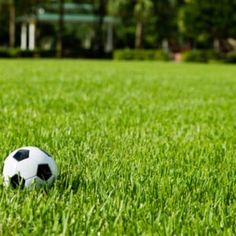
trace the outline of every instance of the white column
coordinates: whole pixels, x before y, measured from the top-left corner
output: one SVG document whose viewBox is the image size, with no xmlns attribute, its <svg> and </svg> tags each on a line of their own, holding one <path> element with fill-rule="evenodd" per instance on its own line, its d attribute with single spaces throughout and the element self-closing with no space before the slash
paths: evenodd
<svg viewBox="0 0 236 236">
<path fill-rule="evenodd" d="M 29 27 L 29 48 L 30 50 L 34 50 L 35 48 L 35 33 L 36 29 L 35 22 L 30 22 Z"/>
<path fill-rule="evenodd" d="M 163 39 L 162 42 L 162 49 L 167 52 L 169 52 L 169 43 L 167 39 Z"/>
<path fill-rule="evenodd" d="M 21 48 L 22 50 L 26 50 L 27 48 L 27 25 L 26 23 L 22 23 L 21 28 Z"/>
<path fill-rule="evenodd" d="M 113 48 L 113 25 L 111 24 L 108 25 L 107 34 L 107 40 L 105 48 L 106 52 L 112 52 Z"/>
</svg>

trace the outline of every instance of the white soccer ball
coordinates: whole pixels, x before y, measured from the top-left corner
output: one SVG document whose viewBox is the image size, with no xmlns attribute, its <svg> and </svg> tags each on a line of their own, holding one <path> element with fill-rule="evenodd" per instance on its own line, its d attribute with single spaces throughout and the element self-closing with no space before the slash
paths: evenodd
<svg viewBox="0 0 236 236">
<path fill-rule="evenodd" d="M 23 147 L 16 150 L 9 155 L 4 162 L 3 174 L 5 187 L 12 186 L 13 188 L 22 187 L 20 188 L 26 187 L 26 188 L 30 187 L 34 185 L 38 187 L 42 185 L 50 186 L 54 181 L 58 175 L 58 171 L 56 163 L 50 155 L 44 151 L 36 147 Z"/>
</svg>

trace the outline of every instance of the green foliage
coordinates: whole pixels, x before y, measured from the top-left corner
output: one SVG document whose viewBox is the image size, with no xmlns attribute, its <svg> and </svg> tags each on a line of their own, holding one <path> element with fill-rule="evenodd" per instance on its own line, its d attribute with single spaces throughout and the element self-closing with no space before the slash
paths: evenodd
<svg viewBox="0 0 236 236">
<path fill-rule="evenodd" d="M 224 55 L 218 51 L 214 50 L 206 50 L 206 54 L 208 61 L 220 61 L 224 60 Z"/>
<path fill-rule="evenodd" d="M 150 0 L 136 0 L 136 2 L 134 8 L 134 14 L 137 19 L 137 21 L 140 21 L 144 23 L 150 16 L 152 13 L 153 6 L 153 2 Z"/>
<path fill-rule="evenodd" d="M 204 62 L 215 61 L 219 61 L 223 60 L 222 56 L 219 52 L 212 50 L 191 50 L 182 54 L 182 60 L 186 62 Z"/>
<path fill-rule="evenodd" d="M 154 59 L 157 60 L 162 61 L 166 61 L 170 60 L 170 54 L 167 52 L 163 50 L 156 50 L 154 53 Z"/>
<path fill-rule="evenodd" d="M 20 49 L 19 53 L 20 57 L 27 58 L 31 58 L 35 56 L 36 54 L 36 50 L 23 50 L 21 51 Z"/>
<path fill-rule="evenodd" d="M 188 62 L 207 62 L 208 60 L 207 56 L 205 51 L 199 50 L 195 50 L 191 51 L 188 51 L 184 53 L 183 52 L 182 59 L 183 61 Z"/>
<path fill-rule="evenodd" d="M 11 48 L 0 48 L 0 58 L 14 58 L 19 56 L 20 49 L 19 51 L 19 49 Z"/>
<path fill-rule="evenodd" d="M 168 53 L 162 50 L 153 50 L 135 49 L 124 49 L 120 50 L 116 50 L 114 53 L 114 54 L 113 58 L 119 60 L 152 60 L 167 61 L 171 58 L 170 57 Z"/>
<path fill-rule="evenodd" d="M 226 56 L 226 60 L 224 60 L 228 63 L 236 63 L 236 52 L 235 51 L 233 52 L 229 52 Z"/>
<path fill-rule="evenodd" d="M 36 145 L 46 150 L 53 155 L 60 169 L 60 176 L 53 187 L 47 191 L 41 190 L 26 191 L 6 189 L 0 184 L 0 235 L 166 235 L 235 235 L 236 231 L 236 171 L 235 145 L 236 101 L 236 85 L 235 81 L 236 67 L 228 65 L 202 65 L 143 62 L 121 62 L 66 60 L 18 60 L 1 60 L 0 67 L 1 82 L 0 151 L 0 160 L 2 164 L 5 157 L 13 150 L 24 145 Z"/>
<path fill-rule="evenodd" d="M 54 50 L 43 50 L 39 49 L 33 50 L 22 50 L 18 48 L 0 48 L 0 58 L 14 58 L 21 57 L 25 58 L 40 57 L 55 57 L 56 53 Z"/>
<path fill-rule="evenodd" d="M 13 49 L 11 48 L 0 48 L 0 58 L 15 58 L 19 57 L 26 58 L 40 58 L 38 57 L 45 58 L 51 58 L 56 57 L 56 50 L 39 49 L 31 50 L 22 50 L 18 48 Z M 65 50 L 63 57 L 68 58 L 95 58 L 99 57 L 95 54 L 95 52 L 91 50 L 82 49 L 79 49 L 75 50 Z M 106 53 L 99 55 L 101 59 L 102 58 L 111 59 L 112 57 L 111 53 Z"/>
<path fill-rule="evenodd" d="M 147 60 L 153 58 L 153 51 L 134 49 L 125 49 L 123 50 L 116 50 L 114 53 L 114 59 L 123 60 Z"/>
<path fill-rule="evenodd" d="M 114 26 L 114 32 L 115 44 L 117 48 L 146 48 L 150 49 L 159 48 L 164 40 L 168 40 L 171 50 L 176 51 L 182 47 L 188 45 L 192 48 L 205 49 L 211 48 L 217 40 L 221 43 L 221 51 L 225 52 L 226 40 L 230 38 L 236 38 L 236 20 L 235 16 L 236 0 L 223 0 L 219 1 L 205 0 L 126 0 L 93 0 L 77 1 L 65 0 L 65 3 L 73 2 L 76 3 L 94 4 L 94 13 L 104 17 L 105 15 L 117 17 L 119 24 Z M 16 18 L 26 14 L 30 15 L 35 13 L 38 6 L 49 11 L 57 12 L 57 8 L 51 6 L 52 1 L 48 0 L 43 1 L 41 0 L 0 0 L 0 46 L 5 47 L 11 43 L 13 48 L 14 35 L 8 26 L 13 25 L 15 21 L 12 16 L 10 25 L 9 10 L 10 5 L 16 9 Z M 64 41 L 63 45 L 66 50 L 72 51 L 75 47 L 81 49 L 85 46 L 84 42 L 87 36 L 92 37 L 92 49 L 102 51 L 106 38 L 105 36 L 106 26 L 80 24 L 79 27 L 69 24 L 65 24 L 63 36 Z M 36 27 L 40 27 L 40 33 L 37 37 L 37 45 L 40 45 L 40 41 L 48 35 L 54 39 L 54 47 L 59 24 L 43 24 L 39 23 Z M 19 47 L 20 43 L 20 23 L 16 19 L 16 46 Z M 78 13 L 78 8 L 64 11 L 70 14 Z"/>
<path fill-rule="evenodd" d="M 168 39 L 175 43 L 177 43 L 181 36 L 179 33 L 178 22 L 178 14 L 180 9 L 182 8 L 183 4 L 181 1 L 169 0 L 160 0 L 156 1 L 153 1 L 154 6 L 155 24 L 154 22 L 155 29 L 154 27 L 153 32 L 157 32 L 153 34 L 156 35 L 157 39 L 156 43 L 161 45 L 162 40 Z"/>
<path fill-rule="evenodd" d="M 192 38 L 195 42 L 212 41 L 215 39 L 224 39 L 230 37 L 235 37 L 236 33 L 234 25 L 236 24 L 235 11 L 236 5 L 236 1 L 226 0 L 217 1 L 205 0 L 191 0 L 181 9 L 179 17 L 179 26 L 181 31 L 188 37 Z"/>
<path fill-rule="evenodd" d="M 36 50 L 35 54 L 36 54 L 37 57 L 47 58 L 51 58 L 56 56 L 56 51 L 54 50 L 45 50 L 39 49 L 41 50 Z"/>
</svg>

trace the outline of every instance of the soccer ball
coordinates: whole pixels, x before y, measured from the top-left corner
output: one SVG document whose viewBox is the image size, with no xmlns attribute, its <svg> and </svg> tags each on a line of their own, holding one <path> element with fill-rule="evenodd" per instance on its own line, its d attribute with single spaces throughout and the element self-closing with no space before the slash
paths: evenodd
<svg viewBox="0 0 236 236">
<path fill-rule="evenodd" d="M 22 188 L 27 187 L 25 188 L 31 187 L 34 185 L 37 187 L 43 185 L 50 186 L 54 181 L 58 175 L 58 171 L 57 166 L 55 162 L 51 156 L 46 152 L 36 147 L 23 147 L 16 150 L 9 155 L 4 162 L 3 172 L 4 182 L 5 186 L 11 186 L 14 188 L 20 187 Z"/>
</svg>

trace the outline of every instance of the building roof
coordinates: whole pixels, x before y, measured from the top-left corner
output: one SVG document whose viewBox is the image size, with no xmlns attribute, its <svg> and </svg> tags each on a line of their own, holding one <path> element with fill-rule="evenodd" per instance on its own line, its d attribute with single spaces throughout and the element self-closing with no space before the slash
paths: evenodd
<svg viewBox="0 0 236 236">
<path fill-rule="evenodd" d="M 45 14 L 40 14 L 26 15 L 18 17 L 17 16 L 17 21 L 20 22 L 26 22 L 35 21 L 49 23 L 54 23 L 58 22 L 60 17 L 59 14 L 53 13 L 43 13 Z M 75 14 L 66 14 L 65 13 L 64 18 L 65 23 L 92 23 L 97 22 L 99 21 L 99 17 L 95 15 Z M 117 21 L 117 19 L 113 17 L 109 16 L 105 16 L 104 19 L 104 23 L 116 23 Z"/>
<path fill-rule="evenodd" d="M 65 13 L 64 14 L 64 22 L 67 23 L 94 23 L 99 21 L 99 17 L 98 15 L 94 13 L 95 5 L 91 4 L 83 4 L 65 3 L 64 6 Z M 19 22 L 29 22 L 34 21 L 46 23 L 54 23 L 58 22 L 60 17 L 59 13 L 54 10 L 58 10 L 58 4 L 48 4 L 43 7 L 39 7 L 36 12 L 36 13 L 28 15 L 19 16 L 16 20 Z M 110 16 L 105 16 L 103 20 L 105 24 L 111 24 L 119 22 L 118 18 L 117 18 Z M 76 12 L 71 13 L 70 10 L 75 10 Z"/>
</svg>

